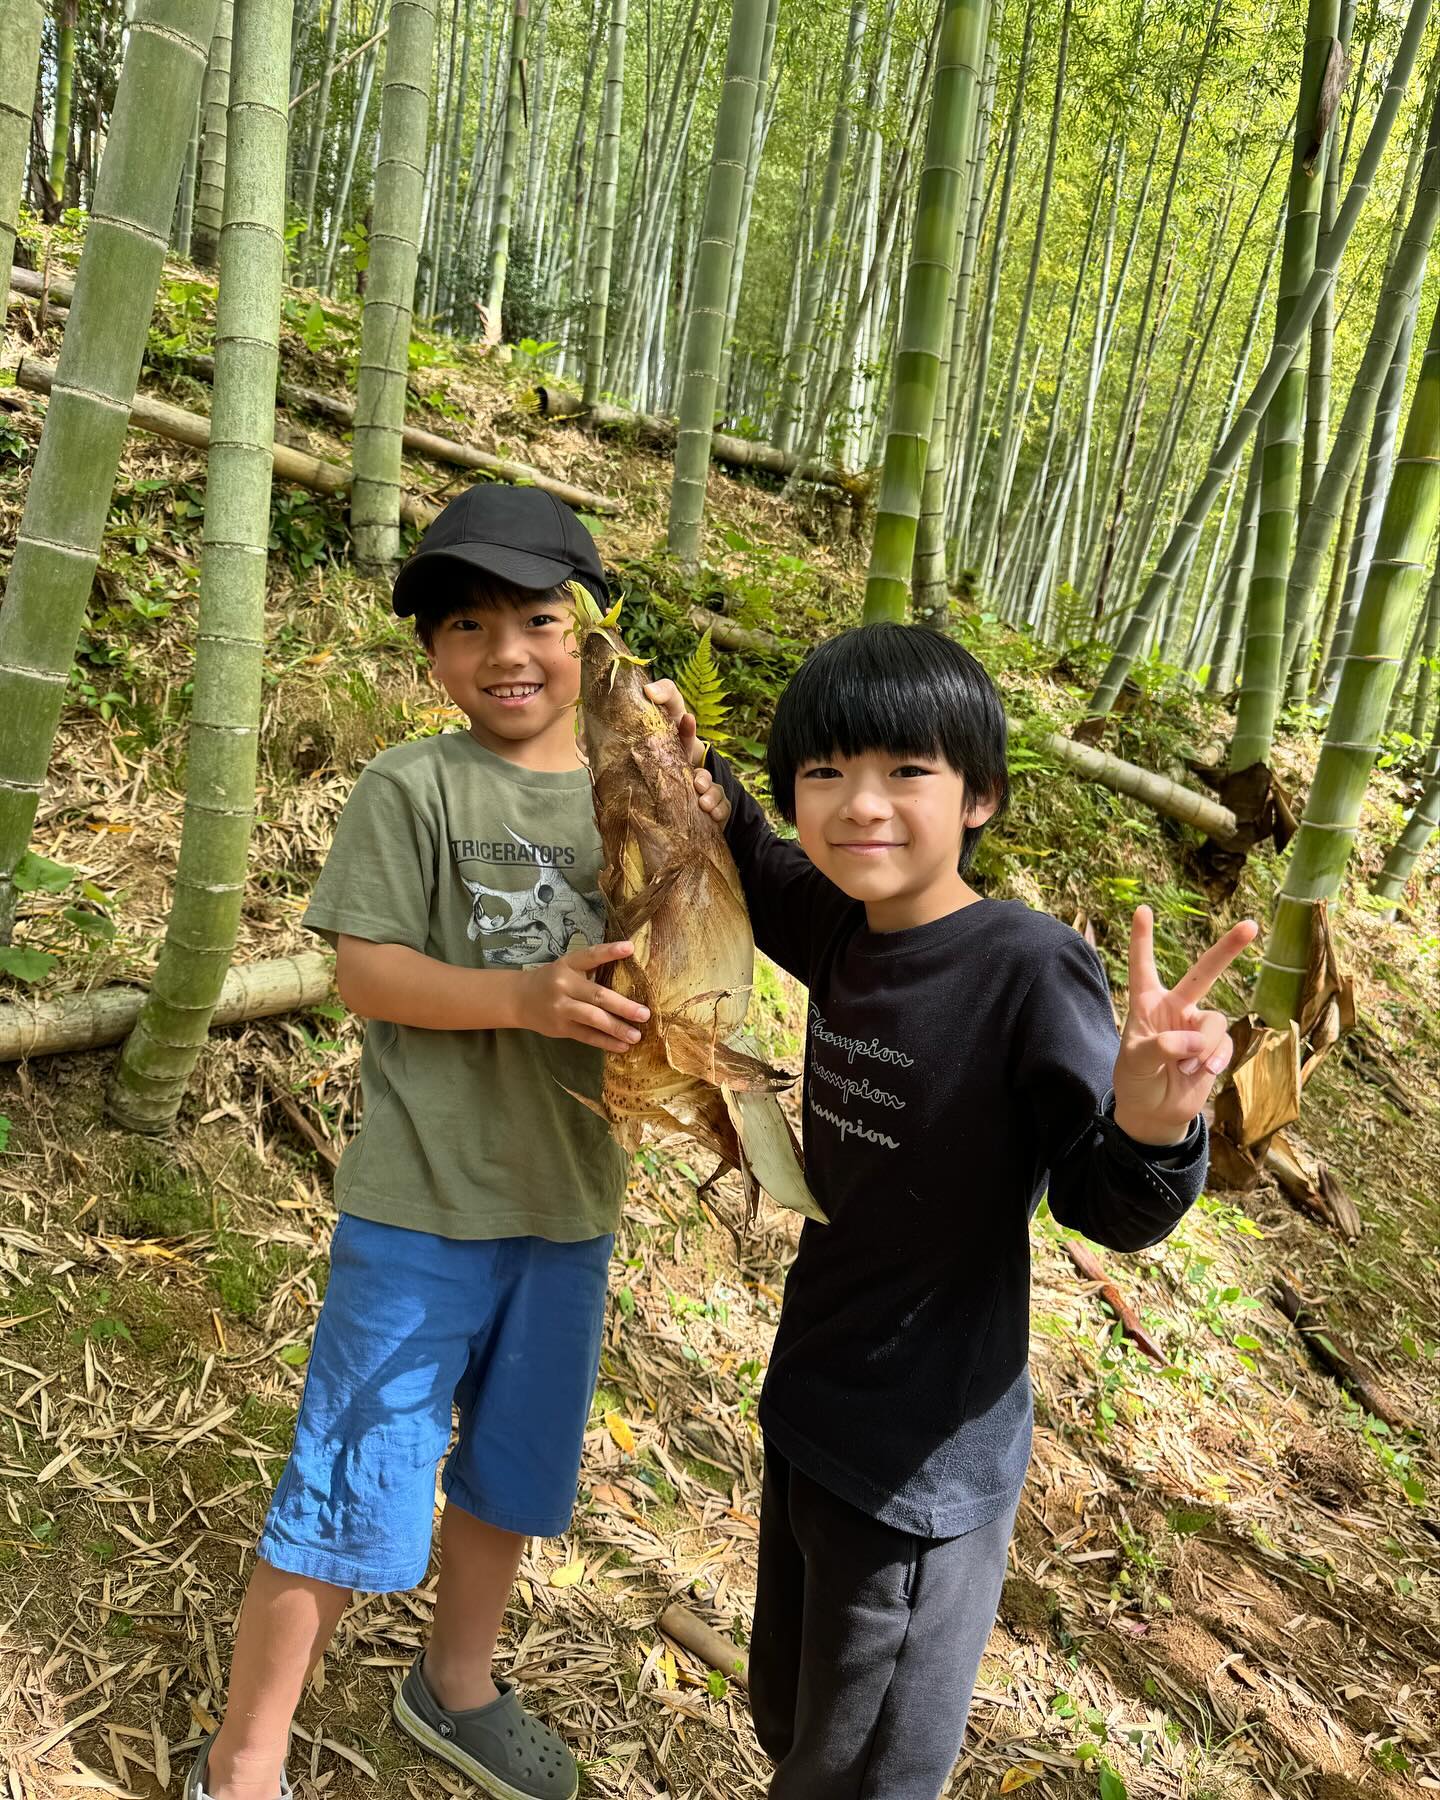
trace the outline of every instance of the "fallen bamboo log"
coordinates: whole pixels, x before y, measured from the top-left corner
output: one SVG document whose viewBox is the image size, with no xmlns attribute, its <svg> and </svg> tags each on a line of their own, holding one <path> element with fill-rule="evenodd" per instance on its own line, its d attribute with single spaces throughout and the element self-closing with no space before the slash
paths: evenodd
<svg viewBox="0 0 1440 1800">
<path fill-rule="evenodd" d="M 812 462 L 801 464 L 797 454 L 727 433 L 714 432 L 711 443 L 711 458 L 728 466 L 757 469 L 786 478 L 799 470 L 801 479 L 840 489 L 854 501 L 863 498 L 869 490 L 868 479 L 828 465 Z M 557 420 L 576 419 L 600 429 L 633 431 L 647 444 L 664 451 L 673 450 L 677 435 L 677 422 L 661 415 L 640 413 L 608 403 L 598 403 L 587 410 L 579 393 L 542 386 L 535 390 L 540 416 Z"/>
<path fill-rule="evenodd" d="M 1330 1329 L 1321 1312 L 1282 1277 L 1275 1277 L 1274 1296 L 1280 1308 L 1295 1326 L 1314 1358 L 1369 1412 L 1397 1432 L 1409 1432 L 1414 1423 L 1394 1406 L 1344 1343 Z"/>
<path fill-rule="evenodd" d="M 727 1677 L 748 1686 L 749 1668 L 748 1653 L 698 1618 L 694 1613 L 679 1603 L 671 1602 L 662 1612 L 658 1621 L 658 1630 Z"/>
<path fill-rule="evenodd" d="M 1119 793 L 1139 800 L 1163 815 L 1193 826 L 1221 844 L 1235 837 L 1239 825 L 1234 811 L 1172 780 L 1056 732 L 1034 735 L 1031 743 L 1075 771 Z"/>
<path fill-rule="evenodd" d="M 502 480 L 536 486 L 580 510 L 612 516 L 623 512 L 623 503 L 550 476 L 536 468 L 415 427 L 402 428 L 402 445 L 407 452 L 432 460 L 489 473 Z M 343 426 L 353 427 L 355 408 L 351 401 L 294 383 L 279 382 L 276 396 L 286 408 L 315 411 Z M 186 358 L 187 366 L 209 379 L 213 379 L 214 359 L 206 354 Z"/>
<path fill-rule="evenodd" d="M 113 986 L 36 1002 L 12 1001 L 0 1005 L 0 1062 L 86 1050 L 119 1042 L 129 1035 L 145 1001 L 146 991 L 137 987 Z M 213 1026 L 223 1026 L 318 1005 L 330 991 L 334 961 L 322 951 L 309 951 L 290 957 L 234 967 L 227 974 L 212 1019 Z"/>
<path fill-rule="evenodd" d="M 136 429 L 201 450 L 208 449 L 210 438 L 209 418 L 137 393 L 130 408 L 130 422 Z M 326 494 L 348 493 L 353 471 L 337 463 L 276 443 L 271 451 L 275 476 Z M 36 358 L 24 357 L 15 370 L 16 386 L 48 396 L 53 386 L 55 367 Z M 425 501 L 401 497 L 401 518 L 424 527 L 435 517 L 439 509 Z"/>
<path fill-rule="evenodd" d="M 490 474 L 503 481 L 538 487 L 579 510 L 614 516 L 623 510 L 622 503 L 550 476 L 532 467 L 407 426 L 402 432 L 403 447 L 412 453 Z M 132 423 L 145 430 L 203 449 L 209 442 L 209 419 L 138 393 L 132 405 Z M 349 468 L 276 444 L 275 475 L 324 492 L 348 491 L 352 477 Z M 317 391 L 280 383 L 277 393 L 283 402 L 323 411 L 346 426 L 354 423 L 354 405 Z M 54 366 L 26 357 L 16 372 L 17 384 L 47 394 L 50 388 L 39 372 L 44 371 L 53 381 Z M 421 500 L 402 499 L 402 518 L 424 526 L 438 511 Z M 213 358 L 199 356 L 187 359 L 202 372 L 213 377 Z M 25 380 L 20 370 L 29 368 L 31 377 Z"/>
<path fill-rule="evenodd" d="M 1169 1360 L 1141 1322 L 1138 1315 L 1111 1281 L 1097 1258 L 1083 1245 L 1067 1239 L 1065 1247 L 1076 1270 L 1086 1279 L 1096 1284 L 1098 1293 L 1115 1315 L 1125 1336 L 1129 1337 L 1145 1355 L 1160 1366 L 1165 1366 Z"/>
<path fill-rule="evenodd" d="M 46 276 L 43 272 L 29 270 L 14 264 L 9 275 L 9 289 L 26 298 L 52 300 L 66 310 L 73 298 L 73 281 L 62 275 Z"/>
<path fill-rule="evenodd" d="M 689 619 L 696 630 L 702 634 L 708 630 L 713 644 L 720 649 L 740 653 L 761 655 L 774 653 L 783 647 L 778 639 L 771 633 L 762 629 L 743 627 L 728 619 L 725 615 L 697 605 L 689 609 Z"/>
</svg>

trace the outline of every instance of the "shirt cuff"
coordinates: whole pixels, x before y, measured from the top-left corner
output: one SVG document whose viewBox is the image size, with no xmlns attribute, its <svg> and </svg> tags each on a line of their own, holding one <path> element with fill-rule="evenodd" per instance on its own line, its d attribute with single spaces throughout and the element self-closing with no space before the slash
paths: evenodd
<svg viewBox="0 0 1440 1800">
<path fill-rule="evenodd" d="M 1192 1120 L 1186 1135 L 1179 1143 L 1164 1145 L 1149 1145 L 1134 1139 L 1115 1123 L 1115 1097 L 1112 1091 L 1106 1095 L 1100 1110 L 1101 1117 L 1130 1151 L 1151 1167 L 1161 1171 L 1186 1169 L 1194 1160 L 1203 1135 L 1203 1120 L 1199 1114 Z"/>
</svg>

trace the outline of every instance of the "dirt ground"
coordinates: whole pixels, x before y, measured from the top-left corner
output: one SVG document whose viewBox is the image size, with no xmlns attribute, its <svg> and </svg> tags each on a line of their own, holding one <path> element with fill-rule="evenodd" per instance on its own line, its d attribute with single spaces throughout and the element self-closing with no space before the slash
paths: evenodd
<svg viewBox="0 0 1440 1800">
<path fill-rule="evenodd" d="M 1110 1270 L 1171 1359 L 1159 1368 L 1113 1342 L 1109 1314 L 1074 1273 L 1053 1221 L 1037 1225 L 1034 1296 L 1037 1447 L 954 1796 L 992 1795 L 1023 1773 L 1037 1795 L 1095 1795 L 1103 1762 L 1133 1796 L 1381 1798 L 1440 1788 L 1440 1579 L 1433 1509 L 1410 1503 L 1337 1386 L 1312 1364 L 1265 1293 L 1271 1269 L 1354 1272 L 1345 1330 L 1363 1338 L 1392 1395 L 1434 1424 L 1435 1200 L 1421 1189 L 1366 1224 L 1407 1249 L 1414 1301 L 1364 1271 L 1370 1239 L 1346 1250 L 1272 1194 L 1206 1199 L 1167 1244 Z M 323 1289 L 329 1184 L 273 1097 L 317 1089 L 316 1055 L 293 1020 L 218 1036 L 207 1056 L 197 1119 L 176 1144 L 154 1149 L 107 1129 L 98 1117 L 104 1052 L 0 1077 L 13 1146 L 0 1165 L 0 1481 L 10 1528 L 0 1547 L 0 1750 L 13 1800 L 45 1800 L 82 1788 L 146 1798 L 170 1790 L 220 1705 L 232 1622 L 303 1381 L 303 1351 Z M 508 1624 L 505 1665 L 578 1750 L 589 1795 L 759 1796 L 766 1781 L 742 1692 L 656 1633 L 658 1614 L 675 1597 L 743 1644 L 751 1606 L 761 1450 L 752 1414 L 794 1235 L 789 1217 L 768 1213 L 736 1253 L 734 1193 L 699 1201 L 680 1147 L 641 1153 L 615 1263 L 603 1365 L 572 1533 L 530 1548 Z M 300 1710 L 291 1762 L 299 1794 L 462 1794 L 465 1783 L 423 1757 L 388 1723 L 389 1696 L 424 1635 L 434 1583 L 409 1594 L 359 1599 Z M 1417 1181 L 1440 1153 L 1434 1091 L 1400 1127 L 1375 1089 L 1337 1069 L 1331 1087 L 1338 1166 L 1377 1209 L 1365 1171 L 1403 1140 Z M 795 997 L 773 982 L 767 1021 L 774 1049 L 793 1047 Z M 345 1082 L 354 1042 L 325 1039 L 319 1087 Z"/>
</svg>

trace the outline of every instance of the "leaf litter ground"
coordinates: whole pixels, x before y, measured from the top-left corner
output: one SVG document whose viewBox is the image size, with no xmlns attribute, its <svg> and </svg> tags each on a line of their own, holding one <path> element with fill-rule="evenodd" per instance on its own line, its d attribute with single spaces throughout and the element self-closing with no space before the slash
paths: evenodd
<svg viewBox="0 0 1440 1800">
<path fill-rule="evenodd" d="M 1440 1584 L 1434 1446 L 1440 1322 L 1438 899 L 1432 872 L 1406 925 L 1386 927 L 1351 894 L 1339 935 L 1359 982 L 1366 1055 L 1333 1058 L 1309 1090 L 1303 1133 L 1360 1204 L 1365 1233 L 1348 1246 L 1270 1191 L 1207 1199 L 1164 1247 L 1105 1266 L 1171 1360 L 1159 1369 L 1128 1347 L 1043 1214 L 1034 1233 L 1035 1452 L 1002 1603 L 952 1794 L 1096 1795 L 1105 1764 L 1136 1800 L 1288 1795 L 1347 1800 L 1440 1790 Z M 0 1071 L 10 1142 L 0 1173 L 0 1762 L 11 1799 L 172 1791 L 221 1705 L 231 1629 L 258 1526 L 288 1443 L 333 1220 L 326 1165 L 354 1122 L 355 1028 L 327 1012 L 217 1033 L 176 1138 L 153 1147 L 108 1130 L 100 1110 L 109 1052 Z M 769 1215 L 736 1252 L 734 1189 L 700 1202 L 687 1165 L 664 1145 L 638 1158 L 614 1271 L 604 1358 L 572 1532 L 531 1548 L 507 1625 L 503 1663 L 582 1755 L 588 1795 L 759 1796 L 767 1781 L 738 1683 L 725 1684 L 654 1628 L 673 1597 L 743 1644 L 751 1611 L 760 1462 L 754 1407 L 793 1241 L 791 1221 Z M 132 439 L 96 598 L 106 645 L 125 656 L 109 715 L 94 696 L 68 710 L 35 841 L 117 900 L 118 936 L 68 948 L 58 987 L 144 975 L 162 926 L 180 820 L 194 523 L 173 518 L 169 499 L 204 473 L 188 454 Z M 375 596 L 321 559 L 308 572 L 276 553 L 260 818 L 239 955 L 283 955 L 303 942 L 297 918 L 353 773 L 379 743 L 449 722 Z M 1178 961 L 1215 922 L 1268 909 L 1276 865 L 1260 852 L 1233 901 L 1214 909 L 1185 868 L 1180 835 L 1135 805 L 1047 770 L 1021 739 L 1014 812 L 987 856 L 990 888 L 1090 923 L 1117 983 L 1130 905 L 1155 900 L 1164 948 Z M 300 1707 L 291 1764 L 301 1794 L 465 1795 L 460 1778 L 421 1757 L 387 1719 L 391 1693 L 425 1634 L 434 1580 L 414 1593 L 360 1601 Z M 511 380 L 467 369 L 421 380 L 469 415 L 476 439 L 628 499 L 632 511 L 604 542 L 609 560 L 648 553 L 668 467 L 628 446 L 540 429 Z M 773 624 L 799 632 L 853 616 L 863 571 L 850 547 L 806 540 L 774 491 L 714 475 L 711 518 L 740 541 L 716 566 L 720 586 L 757 554 L 806 559 L 806 582 L 775 581 Z M 1311 1362 L 1268 1294 L 1281 1271 L 1327 1303 L 1330 1320 L 1423 1431 L 1406 1441 L 1378 1431 Z M 1015 714 L 1069 720 L 1080 698 L 1052 657 L 970 619 Z M 1113 748 L 1171 772 L 1220 724 L 1213 711 L 1147 699 L 1119 724 Z M 767 976 L 756 1002 L 767 1050 L 796 1064 L 801 996 Z M 1400 788 L 1382 779 L 1368 808 L 1361 877 L 1393 833 Z M 174 618 L 125 609 L 142 576 L 172 593 Z M 14 429 L 33 442 L 41 409 L 10 395 Z M 30 929 L 41 939 L 64 899 L 35 895 Z M 291 378 L 336 381 L 292 341 Z M 1283 772 L 1303 790 L 1307 740 L 1287 743 Z M 13 528 L 23 489 L 0 471 L 0 510 Z"/>
</svg>

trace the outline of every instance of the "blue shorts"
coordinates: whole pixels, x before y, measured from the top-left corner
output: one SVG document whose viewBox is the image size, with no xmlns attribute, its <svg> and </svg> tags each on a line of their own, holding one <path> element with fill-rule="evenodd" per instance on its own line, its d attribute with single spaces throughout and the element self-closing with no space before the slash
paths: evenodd
<svg viewBox="0 0 1440 1800">
<path fill-rule="evenodd" d="M 316 1330 L 291 1454 L 265 1520 L 258 1555 L 277 1569 L 368 1592 L 403 1590 L 423 1581 L 431 1548 L 435 1471 L 450 1442 L 453 1403 L 459 1414 L 459 1437 L 442 1476 L 446 1499 L 493 1526 L 531 1536 L 558 1536 L 569 1524 L 601 1345 L 611 1236 L 561 1244 L 534 1237 L 457 1241 L 342 1214 L 333 1238 L 329 1282 Z"/>
</svg>

